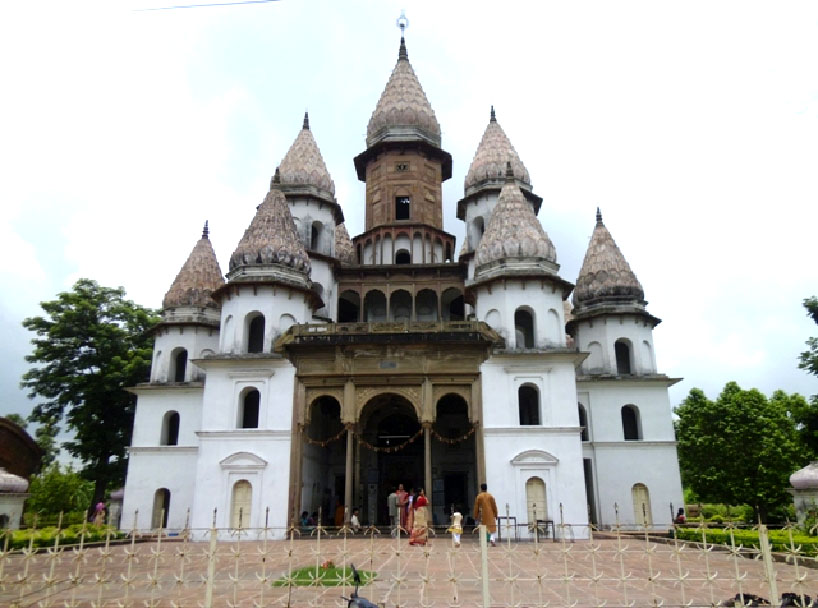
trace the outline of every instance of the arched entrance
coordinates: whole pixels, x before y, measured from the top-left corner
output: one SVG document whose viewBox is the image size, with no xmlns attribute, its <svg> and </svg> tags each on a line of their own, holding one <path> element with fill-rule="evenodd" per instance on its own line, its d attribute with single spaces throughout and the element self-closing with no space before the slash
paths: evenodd
<svg viewBox="0 0 818 608">
<path fill-rule="evenodd" d="M 381 525 L 388 524 L 387 497 L 401 482 L 407 491 L 411 488 L 423 487 L 424 452 L 421 426 L 414 408 L 406 398 L 392 393 L 384 393 L 373 398 L 363 408 L 360 418 L 360 478 L 363 486 L 362 523 Z"/>
<path fill-rule="evenodd" d="M 334 520 L 334 511 L 337 500 L 344 501 L 346 436 L 340 417 L 340 403 L 332 396 L 321 396 L 314 400 L 310 406 L 309 422 L 304 429 L 305 435 L 302 457 L 302 484 L 301 509 L 313 514 L 321 510 L 324 525 L 332 525 Z"/>
<path fill-rule="evenodd" d="M 468 413 L 468 405 L 462 396 L 452 393 L 441 396 L 436 405 L 435 420 L 432 426 L 432 492 L 427 491 L 431 504 L 433 514 L 438 522 L 445 523 L 449 521 L 452 510 L 462 512 L 466 518 L 471 511 L 476 489 L 481 481 L 476 478 L 476 462 L 475 441 Z"/>
</svg>

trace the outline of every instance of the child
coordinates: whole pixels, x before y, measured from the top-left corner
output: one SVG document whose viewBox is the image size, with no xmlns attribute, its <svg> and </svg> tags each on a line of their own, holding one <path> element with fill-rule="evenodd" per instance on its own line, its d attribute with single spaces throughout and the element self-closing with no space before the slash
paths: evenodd
<svg viewBox="0 0 818 608">
<path fill-rule="evenodd" d="M 353 508 L 353 512 L 350 521 L 350 526 L 354 533 L 360 530 L 360 524 L 358 515 L 360 510 L 356 507 L 357 508 Z"/>
<path fill-rule="evenodd" d="M 460 539 L 462 532 L 462 513 L 455 511 L 452 515 L 452 521 L 451 525 L 447 531 L 451 533 L 452 535 L 454 545 L 455 549 L 460 547 Z"/>
</svg>

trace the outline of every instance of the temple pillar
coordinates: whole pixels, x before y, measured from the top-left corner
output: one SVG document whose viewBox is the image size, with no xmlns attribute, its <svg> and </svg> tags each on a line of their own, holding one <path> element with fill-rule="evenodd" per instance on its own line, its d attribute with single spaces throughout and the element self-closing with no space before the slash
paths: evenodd
<svg viewBox="0 0 818 608">
<path fill-rule="evenodd" d="M 429 500 L 431 500 L 432 484 L 431 430 L 431 422 L 426 422 L 422 423 L 424 442 L 424 489 Z"/>
<path fill-rule="evenodd" d="M 354 425 L 350 424 L 345 424 L 347 439 L 346 443 L 345 482 L 344 494 L 345 518 L 345 523 L 348 523 L 351 513 L 352 505 L 353 471 L 354 441 Z"/>
</svg>

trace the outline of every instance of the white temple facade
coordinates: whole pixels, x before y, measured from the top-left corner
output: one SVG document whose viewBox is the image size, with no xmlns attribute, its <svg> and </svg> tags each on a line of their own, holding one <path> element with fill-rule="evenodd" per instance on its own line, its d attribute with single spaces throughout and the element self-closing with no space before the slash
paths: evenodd
<svg viewBox="0 0 818 608">
<path fill-rule="evenodd" d="M 667 526 L 683 499 L 667 388 L 677 381 L 657 369 L 652 333 L 660 320 L 647 312 L 643 289 L 597 212 L 596 224 L 576 285 L 561 275 L 547 217 L 538 219 L 542 199 L 535 194 L 526 168 L 493 112 L 468 171 L 457 210 L 466 235 L 458 256 L 454 237 L 444 230 L 442 183 L 452 176 L 452 157 L 442 148 L 440 125 L 412 67 L 402 38 L 397 62 L 367 126 L 365 150 L 353 159 L 358 176 L 366 185 L 364 232 L 350 239 L 331 178 L 306 117 L 223 275 L 206 228 L 164 298 L 162 321 L 156 329 L 151 381 L 131 389 L 138 396 L 122 515 L 122 528 L 244 528 L 268 526 L 282 531 L 302 514 L 321 511 L 324 523 L 333 524 L 337 506 L 360 509 L 361 524 L 388 524 L 386 497 L 398 484 L 427 491 L 435 523 L 446 524 L 453 509 L 469 514 L 481 483 L 487 483 L 504 516 L 506 507 L 524 535 L 533 519 L 578 525 L 595 525 Z"/>
</svg>

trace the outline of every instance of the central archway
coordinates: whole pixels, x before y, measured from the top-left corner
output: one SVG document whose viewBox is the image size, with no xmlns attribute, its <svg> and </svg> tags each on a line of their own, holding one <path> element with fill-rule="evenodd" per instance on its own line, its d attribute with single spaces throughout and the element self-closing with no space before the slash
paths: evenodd
<svg viewBox="0 0 818 608">
<path fill-rule="evenodd" d="M 406 490 L 422 487 L 424 462 L 423 440 L 420 423 L 414 408 L 406 398 L 393 393 L 384 393 L 372 398 L 363 408 L 360 417 L 360 467 L 362 487 L 362 523 L 385 525 L 389 524 L 387 502 L 389 494 L 401 483 Z"/>
</svg>

